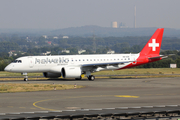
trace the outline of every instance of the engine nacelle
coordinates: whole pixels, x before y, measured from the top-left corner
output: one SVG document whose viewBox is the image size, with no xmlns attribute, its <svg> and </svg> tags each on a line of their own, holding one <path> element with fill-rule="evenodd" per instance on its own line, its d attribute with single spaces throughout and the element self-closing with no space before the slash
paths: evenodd
<svg viewBox="0 0 180 120">
<path fill-rule="evenodd" d="M 44 77 L 49 78 L 56 78 L 61 77 L 61 73 L 54 73 L 48 72 L 44 72 L 43 75 Z"/>
<path fill-rule="evenodd" d="M 61 74 L 63 78 L 80 78 L 81 74 L 82 74 L 81 69 L 80 67 L 63 67 L 61 70 Z"/>
</svg>

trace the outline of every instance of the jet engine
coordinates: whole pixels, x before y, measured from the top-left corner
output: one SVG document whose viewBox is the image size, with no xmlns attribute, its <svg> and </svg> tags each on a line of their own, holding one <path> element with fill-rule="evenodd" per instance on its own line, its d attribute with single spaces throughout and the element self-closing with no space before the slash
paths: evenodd
<svg viewBox="0 0 180 120">
<path fill-rule="evenodd" d="M 48 72 L 44 72 L 43 75 L 44 77 L 49 78 L 56 78 L 61 77 L 61 73 L 54 73 Z"/>
<path fill-rule="evenodd" d="M 61 74 L 63 78 L 80 78 L 82 73 L 81 70 L 81 68 L 79 67 L 63 67 L 61 70 Z"/>
</svg>

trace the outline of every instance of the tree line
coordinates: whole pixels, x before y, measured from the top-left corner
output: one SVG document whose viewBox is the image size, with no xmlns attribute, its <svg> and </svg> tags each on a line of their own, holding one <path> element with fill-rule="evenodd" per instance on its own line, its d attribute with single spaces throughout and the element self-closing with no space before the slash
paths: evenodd
<svg viewBox="0 0 180 120">
<path fill-rule="evenodd" d="M 49 36 L 46 38 L 42 36 L 31 36 L 25 37 L 27 36 L 12 35 L 8 35 L 0 34 L 0 52 L 4 52 L 15 51 L 27 52 L 28 50 L 36 48 L 49 47 L 59 47 L 63 49 L 75 48 L 78 49 L 89 49 L 91 50 L 93 46 L 93 41 L 95 41 L 96 47 L 96 48 L 107 47 L 110 49 L 117 51 L 115 52 L 117 53 L 130 52 L 138 52 L 136 51 L 140 49 L 136 47 L 138 47 L 142 48 L 147 42 L 150 38 L 152 36 L 139 36 L 115 37 L 75 37 L 69 36 L 69 38 L 63 38 L 62 36 L 58 36 L 55 40 L 53 36 Z M 161 45 L 162 50 L 180 50 L 180 38 L 172 37 L 164 37 L 162 43 L 162 47 Z"/>
</svg>

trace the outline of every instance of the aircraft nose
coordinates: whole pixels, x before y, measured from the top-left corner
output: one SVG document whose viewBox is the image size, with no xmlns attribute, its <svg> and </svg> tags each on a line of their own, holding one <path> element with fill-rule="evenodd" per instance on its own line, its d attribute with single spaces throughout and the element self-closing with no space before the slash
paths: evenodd
<svg viewBox="0 0 180 120">
<path fill-rule="evenodd" d="M 7 66 L 6 66 L 4 70 L 7 71 L 11 71 L 12 69 L 12 65 L 11 64 Z"/>
</svg>

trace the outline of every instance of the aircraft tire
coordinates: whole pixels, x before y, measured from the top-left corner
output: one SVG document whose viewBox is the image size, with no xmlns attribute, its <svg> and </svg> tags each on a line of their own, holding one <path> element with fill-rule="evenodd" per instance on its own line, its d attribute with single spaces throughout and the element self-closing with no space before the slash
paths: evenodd
<svg viewBox="0 0 180 120">
<path fill-rule="evenodd" d="M 24 81 L 28 81 L 28 78 L 24 78 Z"/>
<path fill-rule="evenodd" d="M 95 76 L 91 75 L 87 78 L 91 81 L 94 81 L 95 80 Z"/>
</svg>

